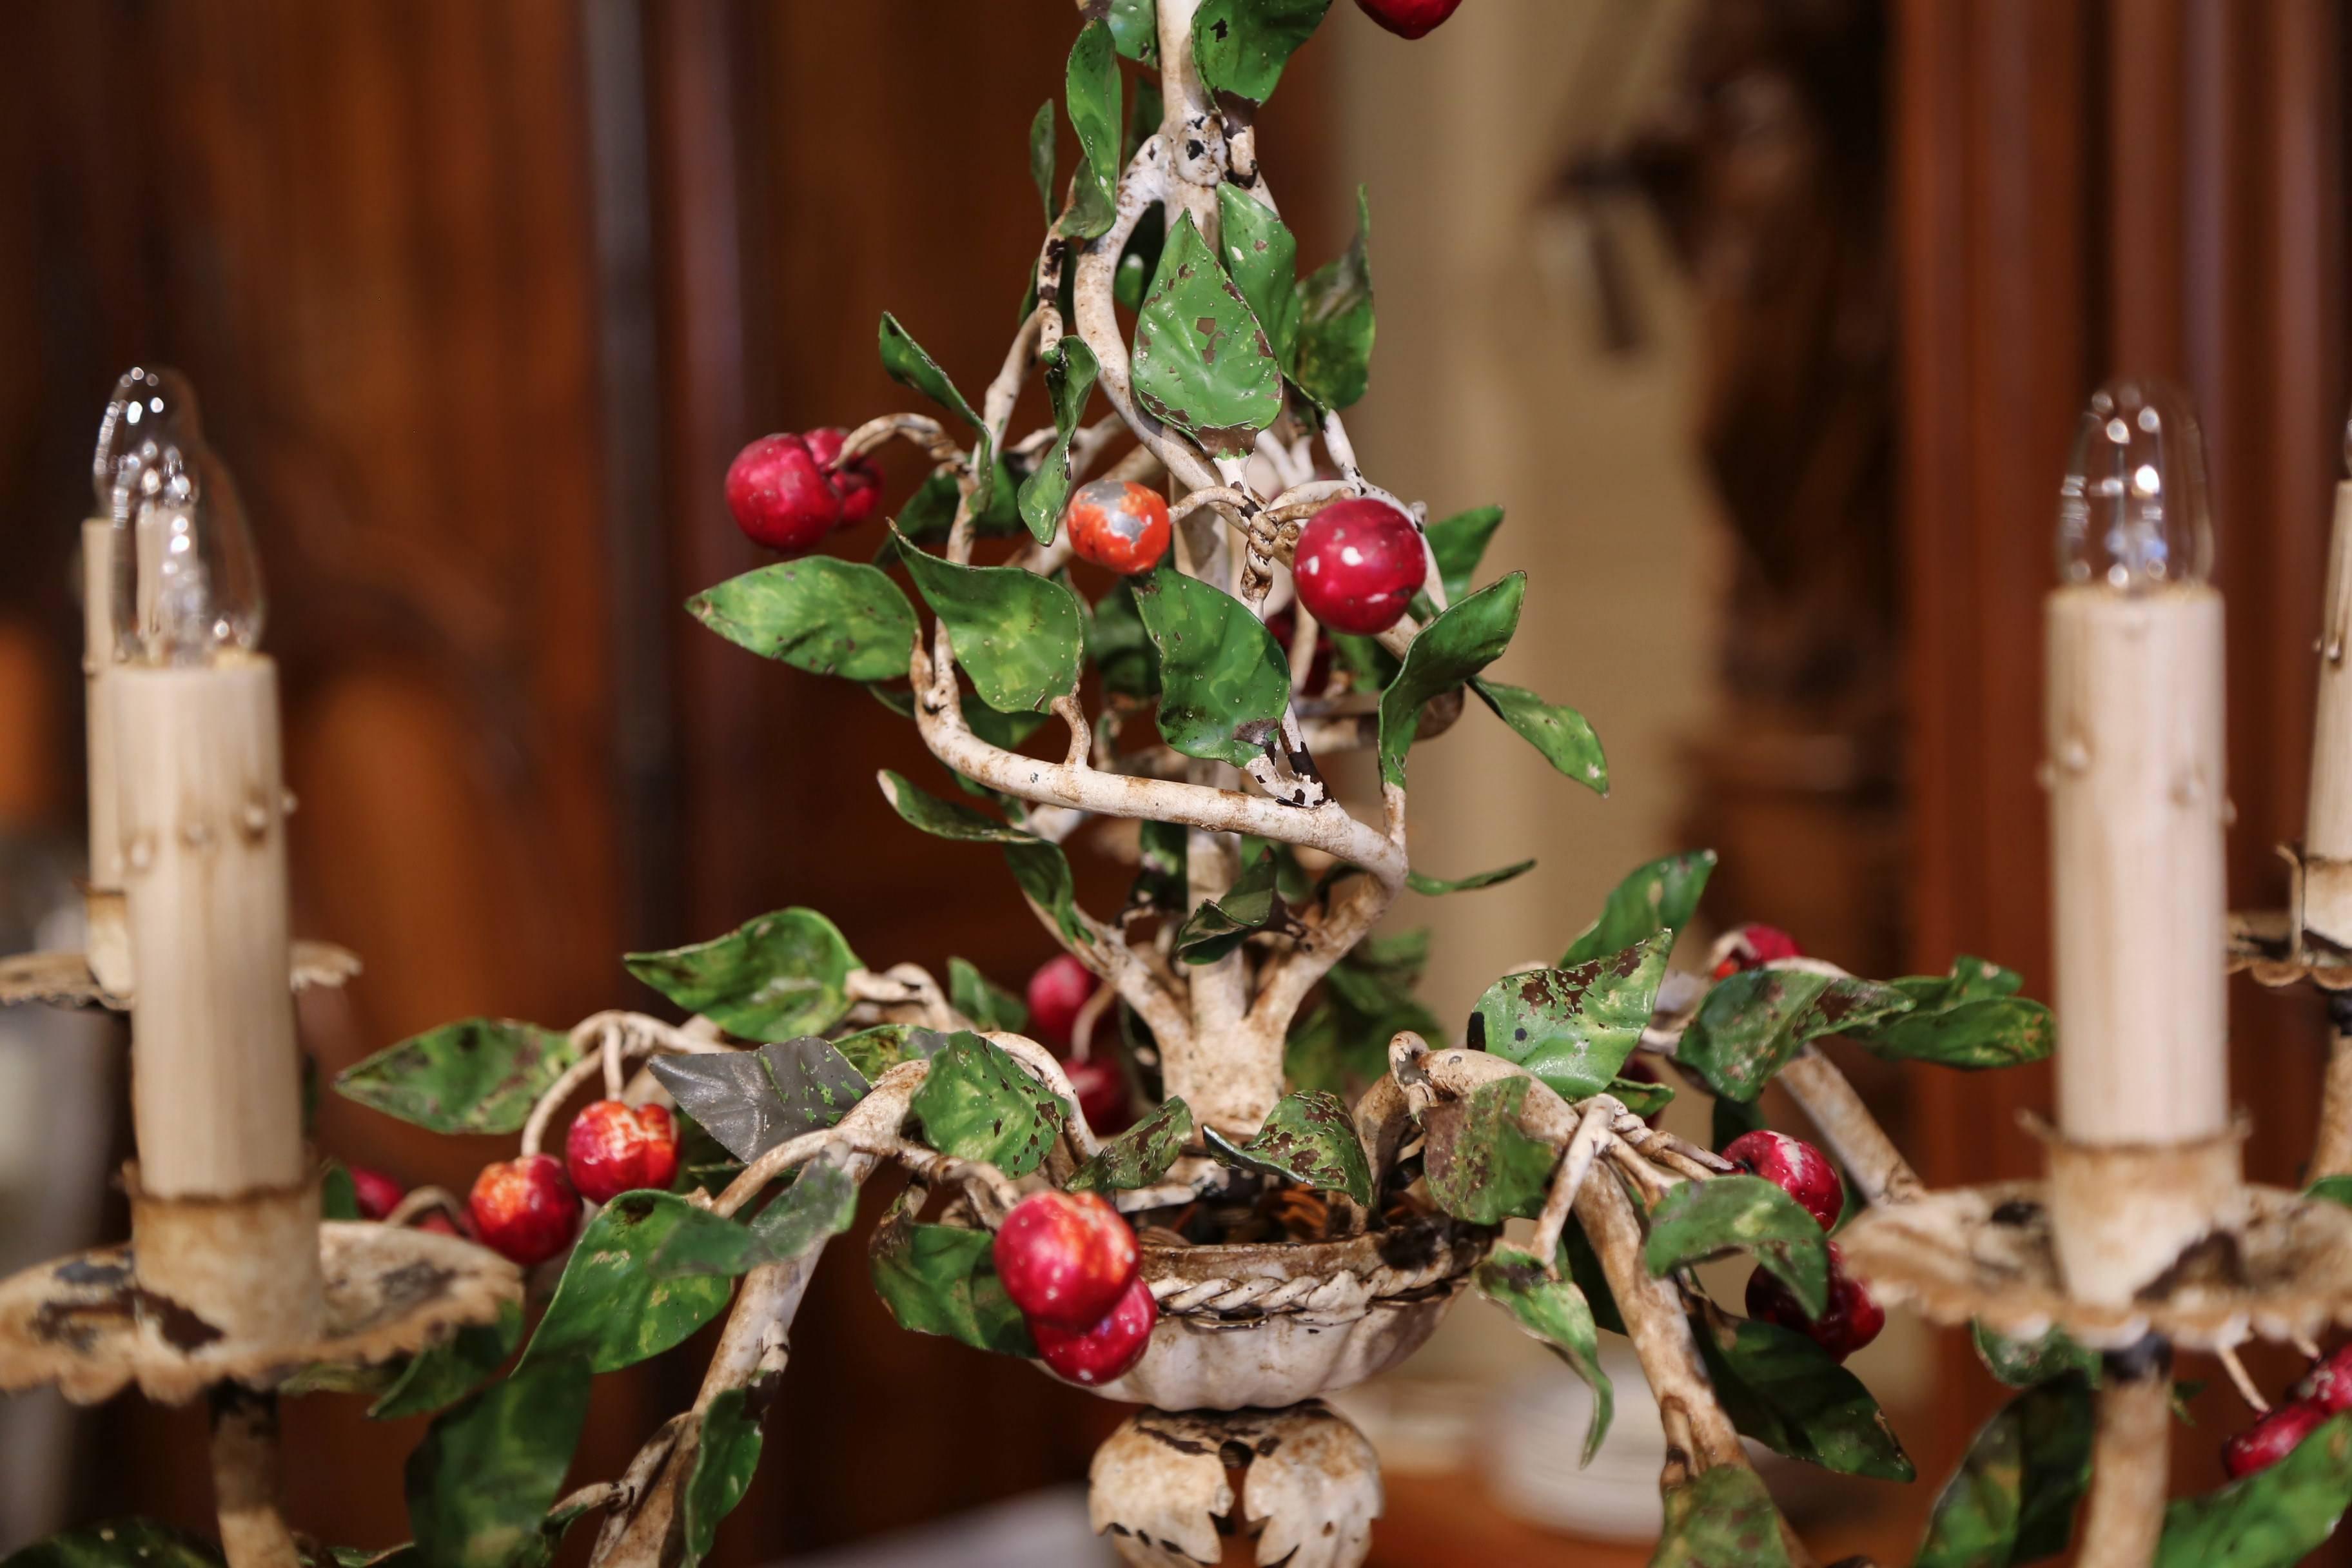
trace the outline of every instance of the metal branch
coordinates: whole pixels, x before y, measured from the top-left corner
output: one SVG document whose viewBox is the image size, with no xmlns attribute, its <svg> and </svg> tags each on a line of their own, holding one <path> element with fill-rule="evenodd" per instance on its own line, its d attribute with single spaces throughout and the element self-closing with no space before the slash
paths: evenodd
<svg viewBox="0 0 2352 1568">
<path fill-rule="evenodd" d="M 230 1568 L 296 1568 L 301 1558 L 281 1511 L 278 1418 L 276 1395 L 257 1394 L 234 1384 L 223 1384 L 212 1391 L 210 1454 L 215 1506 L 224 1552 Z"/>
</svg>

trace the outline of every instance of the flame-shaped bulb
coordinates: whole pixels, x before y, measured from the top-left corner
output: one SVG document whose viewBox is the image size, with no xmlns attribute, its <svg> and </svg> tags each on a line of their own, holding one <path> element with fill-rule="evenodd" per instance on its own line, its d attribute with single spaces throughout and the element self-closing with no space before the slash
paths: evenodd
<svg viewBox="0 0 2352 1568">
<path fill-rule="evenodd" d="M 103 420 L 93 458 L 93 484 L 101 514 L 110 517 L 114 527 L 112 618 L 121 657 L 152 664 L 201 664 L 228 650 L 252 650 L 260 639 L 267 605 L 257 552 L 233 477 L 203 437 L 196 400 L 184 377 L 173 369 L 135 367 L 121 377 Z"/>
<path fill-rule="evenodd" d="M 2161 379 L 2118 379 L 2101 386 L 2085 406 L 2060 493 L 2056 552 L 2061 583 L 2102 586 L 2130 595 L 2209 580 L 2213 551 L 2201 436 L 2185 393 Z"/>
</svg>

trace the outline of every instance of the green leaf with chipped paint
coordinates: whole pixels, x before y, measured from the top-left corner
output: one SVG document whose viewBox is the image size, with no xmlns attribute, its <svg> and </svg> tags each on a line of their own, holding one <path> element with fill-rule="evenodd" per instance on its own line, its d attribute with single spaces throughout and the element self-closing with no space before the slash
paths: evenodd
<svg viewBox="0 0 2352 1568">
<path fill-rule="evenodd" d="M 1655 1116 L 1676 1097 L 1675 1088 L 1663 1083 L 1618 1077 L 1611 1081 L 1606 1091 L 1634 1114 L 1646 1118 Z"/>
<path fill-rule="evenodd" d="M 1193 19 L 1192 46 L 1202 80 L 1211 89 L 1262 103 L 1273 94 L 1287 60 L 1318 26 L 1332 0 L 1203 0 Z"/>
<path fill-rule="evenodd" d="M 1425 535 L 1450 604 L 1469 593 L 1475 574 L 1494 534 L 1505 518 L 1503 507 L 1491 505 L 1458 513 L 1425 526 Z"/>
<path fill-rule="evenodd" d="M 971 1031 L 956 1031 L 931 1061 L 929 1073 L 910 1101 L 910 1110 L 921 1121 L 925 1142 L 944 1154 L 994 1164 L 1011 1177 L 1024 1176 L 1041 1166 L 1065 1120 L 1063 1103 L 1000 1047 Z"/>
<path fill-rule="evenodd" d="M 1240 870 L 1225 892 L 1193 908 L 1172 939 L 1173 951 L 1188 963 L 1196 965 L 1211 963 L 1229 954 L 1251 935 L 1268 927 L 1285 913 L 1277 885 L 1281 868 L 1263 840 L 1244 837 L 1242 844 Z"/>
<path fill-rule="evenodd" d="M 698 1276 L 735 1278 L 757 1267 L 794 1259 L 847 1229 L 856 1216 L 857 1189 L 838 1152 L 828 1150 L 794 1173 L 767 1205 L 747 1222 L 698 1208 L 680 1217 L 671 1235 L 646 1264 L 653 1274 L 663 1279 Z"/>
<path fill-rule="evenodd" d="M 1910 1008 L 1909 999 L 1894 988 L 1855 977 L 1831 975 L 1810 970 L 1769 966 L 1736 973 L 1717 984 L 1707 994 L 1679 1043 L 1676 1061 L 1700 1074 L 1713 1092 L 1737 1100 L 1754 1100 L 1776 1074 L 1812 1039 L 1870 1026 Z"/>
<path fill-rule="evenodd" d="M 1538 862 L 1530 858 L 1511 865 L 1454 879 L 1442 879 L 1416 871 L 1408 871 L 1406 881 L 1411 889 L 1424 896 L 1442 896 L 1456 892 L 1480 889 L 1511 880 L 1533 868 Z"/>
<path fill-rule="evenodd" d="M 1085 629 L 1086 654 L 1100 672 L 1105 690 L 1129 697 L 1156 696 L 1160 689 L 1156 651 L 1138 613 L 1129 583 L 1120 581 L 1092 606 Z"/>
<path fill-rule="evenodd" d="M 454 1336 L 413 1356 L 386 1390 L 366 1412 L 371 1419 L 396 1419 L 437 1411 L 464 1398 L 484 1384 L 520 1342 L 523 1326 L 521 1307 L 519 1302 L 506 1301 L 492 1322 L 462 1325 Z"/>
<path fill-rule="evenodd" d="M 1296 239 L 1273 209 L 1236 184 L 1223 182 L 1218 187 L 1222 251 L 1225 268 L 1269 339 L 1277 363 L 1288 363 L 1297 325 Z"/>
<path fill-rule="evenodd" d="M 1056 166 L 1056 123 L 1054 102 L 1049 99 L 1041 104 L 1032 121 L 1029 135 L 1030 174 L 1040 196 L 1045 222 L 1051 226 L 1056 216 L 1055 191 Z"/>
<path fill-rule="evenodd" d="M 1475 1271 L 1473 1279 L 1482 1293 L 1511 1313 L 1520 1327 L 1559 1355 L 1591 1389 L 1594 1406 L 1579 1464 L 1589 1465 L 1605 1437 L 1613 1415 L 1613 1385 L 1599 1362 L 1596 1322 L 1591 1304 L 1571 1279 L 1550 1278 L 1538 1257 L 1515 1247 L 1497 1247 Z"/>
<path fill-rule="evenodd" d="M 994 1269 L 990 1232 L 893 1219 L 877 1228 L 871 1253 L 871 1273 L 877 1290 L 902 1329 L 943 1336 L 984 1351 L 1034 1358 L 1036 1349 L 1020 1310 L 1010 1300 Z"/>
<path fill-rule="evenodd" d="M 1152 909 L 1164 914 L 1183 912 L 1188 900 L 1189 832 L 1182 825 L 1163 823 L 1146 818 L 1139 822 L 1139 871 L 1129 891 L 1129 904 Z"/>
<path fill-rule="evenodd" d="M 580 1356 L 561 1356 L 520 1365 L 513 1373 L 437 1417 L 405 1464 L 405 1494 L 411 1531 L 420 1559 L 436 1568 L 511 1568 L 544 1560 L 546 1521 L 572 1459 L 586 1417 L 593 1374 Z"/>
<path fill-rule="evenodd" d="M 1885 983 L 1912 1001 L 1911 1009 L 1873 1025 L 1846 1030 L 1850 1037 L 1884 1059 L 1921 1061 L 1964 1069 L 1984 1069 L 2042 1060 L 2052 1053 L 2054 1029 L 2049 1007 L 2020 994 L 2021 976 L 1982 959 L 1960 955 L 1945 976 L 1902 976 Z"/>
<path fill-rule="evenodd" d="M 1358 225 L 1349 247 L 1339 257 L 1299 282 L 1298 321 L 1286 371 L 1303 394 L 1323 408 L 1344 409 L 1359 400 L 1369 387 L 1369 361 L 1375 339 L 1374 295 L 1369 259 L 1369 201 L 1360 186 Z"/>
<path fill-rule="evenodd" d="M 892 770 L 879 770 L 877 777 L 887 801 L 906 822 L 932 836 L 959 841 L 1027 844 L 1038 842 L 1035 835 L 1023 827 L 1001 821 L 971 808 L 928 794 Z"/>
<path fill-rule="evenodd" d="M 1112 28 L 1099 20 L 1082 28 L 1073 44 L 1066 67 L 1066 102 L 1082 153 L 1075 176 L 1070 206 L 1062 217 L 1063 232 L 1078 239 L 1091 239 L 1108 231 L 1115 222 L 1122 135 L 1121 87 Z"/>
<path fill-rule="evenodd" d="M 871 1082 L 890 1068 L 921 1054 L 909 1046 L 916 1036 L 926 1035 L 943 1043 L 944 1037 L 919 1030 L 910 1025 L 880 1025 L 833 1040 L 833 1046 L 849 1064 Z"/>
<path fill-rule="evenodd" d="M 2020 1339 L 1999 1335 L 1979 1321 L 1971 1324 L 1973 1343 L 1982 1363 L 1998 1381 L 2011 1387 L 2026 1387 L 2073 1373 L 2080 1374 L 2095 1386 L 2104 1370 L 2101 1357 L 2055 1326 L 2036 1339 Z"/>
<path fill-rule="evenodd" d="M 1059 846 L 1045 839 L 1006 844 L 1003 852 L 1016 882 L 1025 896 L 1052 917 L 1065 942 L 1092 947 L 1096 939 L 1076 907 L 1074 878 L 1066 855 Z"/>
<path fill-rule="evenodd" d="M 1132 384 L 1136 399 L 1152 416 L 1188 434 L 1213 457 L 1245 458 L 1255 449 L 1255 437 L 1282 413 L 1281 368 L 1265 332 L 1187 212 L 1163 247 L 1150 290 L 1138 313 L 1132 352 Z"/>
<path fill-rule="evenodd" d="M 1498 979 L 1479 999 L 1471 1023 L 1470 1042 L 1523 1067 L 1566 1099 L 1576 1101 L 1607 1090 L 1650 1022 L 1658 988 L 1664 977 L 1672 935 L 1661 932 L 1610 956 L 1569 968 L 1529 971 Z"/>
<path fill-rule="evenodd" d="M 1663 1493 L 1664 1525 L 1648 1568 L 1789 1568 L 1790 1562 L 1779 1516 L 1762 1479 L 1744 1465 L 1719 1465 Z"/>
<path fill-rule="evenodd" d="M 1156 68 L 1159 60 L 1156 0 L 1108 0 L 1106 17 L 1118 54 L 1144 65 Z"/>
<path fill-rule="evenodd" d="M 1838 1472 L 1908 1482 L 1916 1471 L 1865 1385 L 1809 1338 L 1774 1324 L 1750 1320 L 1711 1324 L 1695 1318 L 1691 1326 L 1719 1399 L 1738 1431 L 1780 1454 Z"/>
<path fill-rule="evenodd" d="M 821 1037 L 804 1036 L 744 1051 L 702 1052 L 658 1058 L 649 1065 L 655 1077 L 685 1113 L 738 1160 L 749 1163 L 792 1138 L 834 1125 L 869 1091 L 868 1079 Z"/>
<path fill-rule="evenodd" d="M 1748 1252 L 1789 1287 L 1809 1317 L 1820 1317 L 1828 1303 L 1829 1259 L 1827 1237 L 1813 1215 L 1780 1187 L 1758 1176 L 1739 1174 L 1680 1184 L 1661 1198 L 1650 1215 L 1643 1260 L 1653 1276 L 1664 1277 L 1679 1268 L 1738 1252 Z"/>
<path fill-rule="evenodd" d="M 1573 940 L 1559 962 L 1563 969 L 1622 951 L 1663 931 L 1680 931 L 1689 925 L 1717 858 L 1711 849 L 1669 856 L 1642 866 L 1624 878 L 1608 895 L 1600 916 Z"/>
<path fill-rule="evenodd" d="M 878 331 L 879 353 L 885 370 L 893 379 L 926 395 L 965 419 L 975 430 L 985 431 L 985 425 L 936 362 L 908 332 L 891 312 L 883 312 Z"/>
<path fill-rule="evenodd" d="M 1549 702 L 1527 689 L 1476 678 L 1469 683 L 1485 705 L 1523 739 L 1528 742 L 1559 774 L 1606 796 L 1609 786 L 1606 755 L 1590 722 L 1577 710 Z"/>
<path fill-rule="evenodd" d="M 1104 1142 L 1100 1149 L 1075 1172 L 1066 1185 L 1069 1192 L 1104 1192 L 1138 1190 L 1159 1182 L 1174 1163 L 1195 1128 L 1188 1104 L 1181 1098 L 1171 1098 L 1131 1128 Z"/>
<path fill-rule="evenodd" d="M 1307 1187 L 1342 1193 L 1361 1206 L 1373 1201 L 1370 1163 L 1346 1103 L 1328 1091 L 1312 1090 L 1292 1093 L 1277 1102 L 1249 1142 L 1236 1145 L 1213 1127 L 1202 1128 L 1210 1151 L 1224 1162 L 1272 1174 Z"/>
<path fill-rule="evenodd" d="M 2074 1511 L 2088 1484 L 2095 1419 L 2091 1387 L 2082 1377 L 2071 1375 L 2033 1387 L 2011 1401 L 1979 1432 L 1937 1499 L 1913 1568 L 2008 1568 L 2063 1553 L 2069 1542 Z"/>
<path fill-rule="evenodd" d="M 2304 1438 L 2286 1457 L 2264 1469 L 2201 1496 L 2175 1500 L 2168 1507 L 2154 1568 L 2288 1568 L 2321 1547 L 2331 1536 L 2352 1498 L 2352 1414 L 2336 1415 Z"/>
<path fill-rule="evenodd" d="M 1129 584 L 1142 625 L 1157 650 L 1162 693 L 1155 713 L 1158 730 L 1170 746 L 1186 756 L 1244 766 L 1265 753 L 1289 704 L 1291 689 L 1287 660 L 1279 643 L 1245 605 L 1213 585 L 1166 564 Z"/>
<path fill-rule="evenodd" d="M 756 1470 L 763 1442 L 760 1415 L 750 1407 L 750 1391 L 739 1387 L 725 1389 L 712 1399 L 702 1414 L 690 1471 L 680 1496 L 681 1568 L 696 1568 L 711 1550 L 718 1524 L 742 1500 Z"/>
<path fill-rule="evenodd" d="M 913 610 L 896 583 L 876 567 L 824 554 L 770 564 L 722 583 L 688 600 L 687 609 L 702 624 L 737 646 L 805 671 L 860 681 L 886 680 L 906 675 L 917 625 Z"/>
<path fill-rule="evenodd" d="M 566 1034 L 516 1021 L 477 1017 L 442 1026 L 411 1037 L 342 1071 L 334 1081 L 338 1092 L 356 1102 L 436 1132 L 503 1134 L 520 1131 L 541 1096 L 579 1057 Z"/>
<path fill-rule="evenodd" d="M 1055 420 L 1056 437 L 1019 488 L 1017 504 L 1022 520 L 1040 544 L 1051 544 L 1073 486 L 1069 448 L 1099 373 L 1097 362 L 1081 338 L 1066 335 L 1055 347 L 1040 356 L 1043 377 Z"/>
<path fill-rule="evenodd" d="M 1379 708 L 1379 754 L 1383 782 L 1401 787 L 1406 784 L 1405 754 L 1413 739 L 1421 713 L 1426 703 L 1475 676 L 1506 650 L 1516 630 L 1525 595 L 1526 575 L 1514 573 L 1450 607 L 1421 629 L 1410 646 L 1398 674 L 1381 694 Z"/>
<path fill-rule="evenodd" d="M 1022 1032 L 1028 1024 L 1029 1010 L 1022 998 L 987 978 L 975 965 L 960 957 L 952 956 L 948 960 L 950 1001 L 952 1006 L 983 1032 Z"/>
<path fill-rule="evenodd" d="M 1533 1080 L 1515 1076 L 1478 1086 L 1465 1100 L 1438 1101 L 1423 1115 L 1425 1177 L 1431 1196 L 1446 1213 L 1475 1225 L 1498 1225 L 1512 1217 L 1532 1217 L 1540 1213 L 1562 1151 L 1526 1131 L 1520 1119 Z"/>
<path fill-rule="evenodd" d="M 708 1016 L 733 1035 L 768 1043 L 822 1032 L 836 1024 L 852 1005 L 845 988 L 847 974 L 863 966 L 836 927 L 815 910 L 795 907 L 758 917 L 726 936 L 680 948 L 624 955 L 629 972 L 681 1007 Z"/>
<path fill-rule="evenodd" d="M 18 1549 L 6 1556 L 4 1568 L 220 1568 L 226 1561 L 216 1542 L 190 1531 L 147 1519 L 125 1518 L 70 1528 Z"/>
<path fill-rule="evenodd" d="M 659 1354 L 686 1340 L 726 1309 L 732 1293 L 731 1281 L 722 1278 L 662 1278 L 649 1265 L 678 1229 L 705 1215 L 679 1194 L 651 1191 L 625 1192 L 599 1211 L 576 1242 L 555 1291 L 519 1364 L 517 1373 L 551 1361 L 581 1359 L 598 1373 L 617 1371 Z"/>
<path fill-rule="evenodd" d="M 1077 596 L 1061 583 L 1018 567 L 960 565 L 921 551 L 901 538 L 901 557 L 922 598 L 949 630 L 956 662 L 962 667 L 983 701 L 1003 712 L 1046 711 L 1055 699 L 1076 691 L 1083 656 L 1082 612 Z"/>
</svg>

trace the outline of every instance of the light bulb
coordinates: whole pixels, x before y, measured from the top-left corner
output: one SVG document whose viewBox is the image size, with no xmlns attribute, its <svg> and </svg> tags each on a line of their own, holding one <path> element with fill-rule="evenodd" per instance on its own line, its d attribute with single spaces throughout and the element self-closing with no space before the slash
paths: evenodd
<svg viewBox="0 0 2352 1568">
<path fill-rule="evenodd" d="M 2101 386 L 2085 407 L 2060 493 L 2056 552 L 2062 584 L 2102 586 L 2130 595 L 2209 580 L 2213 547 L 2201 437 L 2185 393 L 2161 379 L 2118 379 Z"/>
<path fill-rule="evenodd" d="M 113 626 L 122 658 L 155 664 L 199 664 L 226 651 L 256 647 L 265 621 L 265 596 L 257 553 L 233 478 L 203 437 L 195 396 L 183 375 L 171 369 L 133 367 L 120 379 L 103 420 L 93 458 L 93 483 L 100 511 L 113 521 Z"/>
</svg>

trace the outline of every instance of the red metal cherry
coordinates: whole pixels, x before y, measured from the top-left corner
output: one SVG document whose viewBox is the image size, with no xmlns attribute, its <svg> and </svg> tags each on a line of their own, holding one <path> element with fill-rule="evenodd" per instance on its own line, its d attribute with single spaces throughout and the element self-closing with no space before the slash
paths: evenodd
<svg viewBox="0 0 2352 1568">
<path fill-rule="evenodd" d="M 630 1106 L 617 1100 L 603 1100 L 588 1104 L 572 1121 L 566 1136 L 565 1161 L 568 1176 L 580 1195 L 601 1205 L 624 1192 L 647 1188 L 666 1191 L 676 1174 L 679 1156 L 675 1125 L 667 1110 L 660 1105 Z"/>
<path fill-rule="evenodd" d="M 811 454 L 826 472 L 828 482 L 839 500 L 842 526 L 856 526 L 872 515 L 878 504 L 882 482 L 881 469 L 869 457 L 856 457 L 845 464 L 838 462 L 846 432 L 840 427 L 825 427 L 809 432 L 803 437 Z"/>
<path fill-rule="evenodd" d="M 2352 1345 L 2347 1345 L 2314 1362 L 2309 1371 L 2292 1391 L 2295 1398 L 2312 1403 L 2330 1415 L 2352 1407 Z"/>
<path fill-rule="evenodd" d="M 1721 1152 L 1723 1157 L 1744 1171 L 1766 1179 L 1790 1194 L 1814 1216 L 1826 1233 L 1832 1229 L 1843 1210 L 1844 1190 L 1835 1164 L 1818 1150 L 1801 1140 L 1769 1130 L 1756 1130 L 1733 1140 Z"/>
<path fill-rule="evenodd" d="M 821 463 L 803 436 L 779 433 L 761 437 L 743 447 L 730 465 L 726 479 L 727 502 L 740 529 L 756 543 L 793 555 L 814 549 L 844 518 L 842 500 Z"/>
<path fill-rule="evenodd" d="M 1716 966 L 1712 976 L 1719 981 L 1736 973 L 1757 968 L 1775 960 L 1801 956 L 1801 950 L 1788 932 L 1769 925 L 1754 923 L 1740 927 L 1729 937 L 1728 951 Z"/>
<path fill-rule="evenodd" d="M 362 1219 L 380 1221 L 391 1214 L 404 1195 L 404 1190 L 399 1183 L 383 1173 L 363 1166 L 350 1165 L 346 1168 L 352 1182 L 357 1208 Z"/>
<path fill-rule="evenodd" d="M 1131 1280 L 1110 1312 L 1087 1329 L 1075 1331 L 1032 1320 L 1030 1326 L 1043 1361 L 1057 1374 L 1073 1383 L 1091 1387 L 1112 1382 L 1132 1368 L 1146 1352 L 1158 1315 L 1156 1302 L 1147 1284 L 1139 1277 Z"/>
<path fill-rule="evenodd" d="M 1088 1127 L 1099 1137 L 1108 1137 L 1131 1126 L 1136 1120 L 1129 1087 L 1117 1065 L 1096 1055 L 1084 1059 L 1067 1061 L 1064 1067 Z"/>
<path fill-rule="evenodd" d="M 1299 602 L 1322 624 L 1347 634 L 1374 635 L 1391 627 L 1404 614 L 1412 596 L 1426 579 L 1426 553 L 1423 537 L 1410 517 L 1384 501 L 1360 497 L 1335 502 L 1322 509 L 1305 525 L 1296 550 L 1292 572 Z"/>
<path fill-rule="evenodd" d="M 1356 0 L 1360 8 L 1381 27 L 1407 39 L 1419 39 L 1448 19 L 1461 5 L 1463 0 Z"/>
<path fill-rule="evenodd" d="M 1751 1274 L 1744 1294 L 1749 1317 L 1806 1335 L 1839 1363 L 1874 1341 L 1884 1328 L 1885 1313 L 1863 1285 L 1844 1273 L 1840 1251 L 1832 1242 L 1829 1247 L 1831 1264 L 1827 1308 L 1819 1319 L 1808 1317 L 1793 1294 L 1775 1275 L 1759 1266 Z"/>
<path fill-rule="evenodd" d="M 1029 1014 L 1029 1026 L 1032 1036 L 1059 1054 L 1069 1048 L 1077 1015 L 1100 983 L 1076 957 L 1063 952 L 1049 959 L 1034 972 L 1027 984 L 1025 999 Z"/>
<path fill-rule="evenodd" d="M 558 1160 L 543 1152 L 487 1165 L 478 1177 L 469 1195 L 469 1211 L 476 1234 L 482 1245 L 527 1268 L 561 1255 L 572 1242 L 580 1218 L 580 1203 Z"/>
<path fill-rule="evenodd" d="M 1066 506 L 1064 521 L 1074 552 L 1082 559 L 1128 576 L 1152 570 L 1168 550 L 1172 533 L 1167 500 L 1157 491 L 1139 482 L 1106 479 L 1087 482 L 1077 489 Z"/>
<path fill-rule="evenodd" d="M 2330 1412 L 2313 1401 L 2296 1400 L 2278 1405 L 2246 1429 L 2229 1437 L 2222 1446 L 2221 1458 L 2226 1472 L 2235 1479 L 2264 1469 L 2283 1458 L 2330 1416 Z"/>
<path fill-rule="evenodd" d="M 992 1257 L 1007 1294 L 1035 1327 L 1051 1326 L 1075 1333 L 1091 1330 L 1116 1308 L 1136 1274 L 1138 1257 L 1134 1233 L 1112 1205 L 1097 1194 L 1049 1190 L 1030 1194 L 1013 1208 L 993 1238 Z"/>
</svg>

